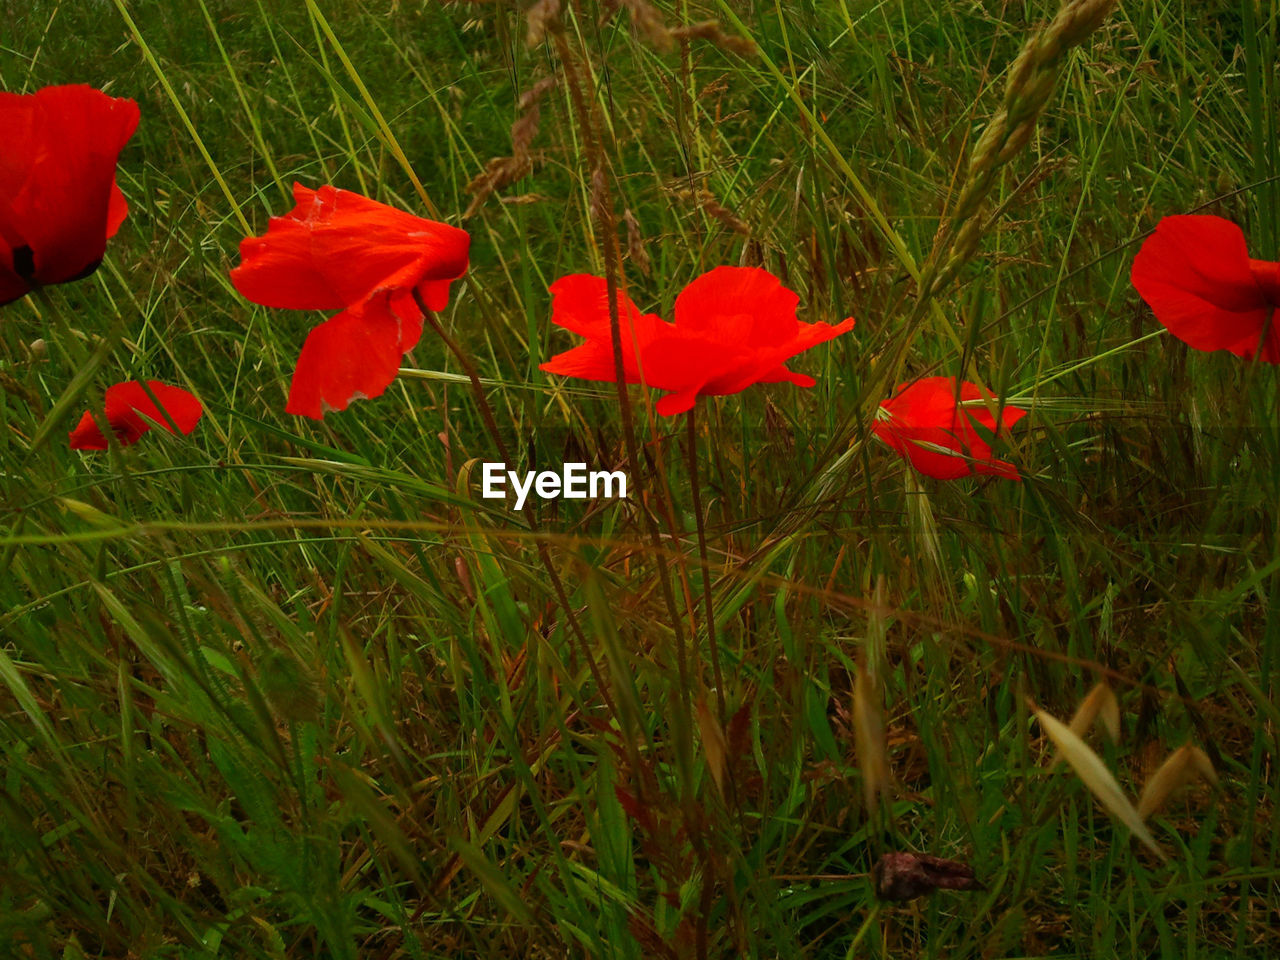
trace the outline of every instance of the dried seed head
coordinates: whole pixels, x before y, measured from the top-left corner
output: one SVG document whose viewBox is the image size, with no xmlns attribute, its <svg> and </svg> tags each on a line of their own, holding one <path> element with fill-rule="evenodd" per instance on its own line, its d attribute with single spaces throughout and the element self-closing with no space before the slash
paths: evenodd
<svg viewBox="0 0 1280 960">
<path fill-rule="evenodd" d="M 673 44 L 672 32 L 667 26 L 660 12 L 645 0 L 620 0 L 621 5 L 628 10 L 632 23 L 640 34 L 646 38 L 655 48 L 664 51 L 669 50 Z"/>
<path fill-rule="evenodd" d="M 874 864 L 872 872 L 876 896 L 882 900 L 905 901 L 942 889 L 967 890 L 985 890 L 985 886 L 976 879 L 972 867 L 965 863 L 924 854 L 894 852 L 885 854 Z"/>
<path fill-rule="evenodd" d="M 853 690 L 853 722 L 856 748 L 863 785 L 864 806 L 869 817 L 875 811 L 880 795 L 888 790 L 890 776 L 885 733 L 886 726 L 881 692 L 865 668 L 860 668 L 856 674 Z"/>
<path fill-rule="evenodd" d="M 627 208 L 624 212 L 623 219 L 627 233 L 627 249 L 630 262 L 636 266 L 644 275 L 649 276 L 652 268 L 651 262 L 638 220 L 631 209 Z"/>
<path fill-rule="evenodd" d="M 1108 812 L 1127 826 L 1135 836 L 1162 860 L 1167 860 L 1168 856 L 1156 841 L 1113 775 L 1096 753 L 1083 742 L 1070 728 L 1043 710 L 1035 709 L 1034 713 L 1042 728 L 1056 747 L 1060 755 Z"/>
<path fill-rule="evenodd" d="M 527 42 L 530 47 L 536 47 L 540 45 L 548 32 L 553 32 L 559 29 L 558 17 L 561 7 L 561 0 L 538 0 L 527 11 L 527 19 L 528 27 Z"/>
<path fill-rule="evenodd" d="M 1175 791 L 1198 779 L 1217 785 L 1219 780 L 1208 757 L 1199 747 L 1184 745 L 1171 753 L 1146 783 L 1139 799 L 1137 810 L 1140 817 L 1145 819 L 1160 810 Z"/>
<path fill-rule="evenodd" d="M 1106 683 L 1100 683 L 1095 686 L 1081 703 L 1069 725 L 1071 731 L 1082 738 L 1099 719 L 1113 742 L 1120 742 L 1120 718 L 1119 705 L 1114 693 Z"/>
<path fill-rule="evenodd" d="M 994 184 L 996 172 L 1022 150 L 1034 135 L 1035 127 L 1053 92 L 1061 62 L 1069 50 L 1089 37 L 1117 4 L 1118 0 L 1064 0 L 1053 21 L 1029 38 L 1009 70 L 1002 106 L 991 119 L 974 146 L 960 197 L 950 219 L 948 231 L 962 231 L 978 212 Z M 958 237 L 948 252 L 948 257 L 926 295 L 954 276 L 976 250 L 979 235 Z"/>
<path fill-rule="evenodd" d="M 469 182 L 464 190 L 474 197 L 463 215 L 463 219 L 469 219 L 492 193 L 528 175 L 533 169 L 530 147 L 538 132 L 540 117 L 540 102 L 544 94 L 558 83 L 556 76 L 549 76 L 538 81 L 522 95 L 518 103 L 520 114 L 511 127 L 512 155 L 508 157 L 497 157 L 489 160 L 484 171 Z"/>
<path fill-rule="evenodd" d="M 670 30 L 671 36 L 677 39 L 695 38 L 705 40 L 718 47 L 742 57 L 753 56 L 758 50 L 753 41 L 743 37 L 726 33 L 717 21 L 709 20 Z"/>
<path fill-rule="evenodd" d="M 696 39 L 705 40 L 718 47 L 741 56 L 749 56 L 756 52 L 755 44 L 748 39 L 727 33 L 717 21 L 709 20 L 672 28 L 667 25 L 659 10 L 646 0 L 612 0 L 605 6 L 613 11 L 621 7 L 626 9 L 637 32 L 655 48 L 664 52 L 670 50 L 677 41 Z"/>
</svg>

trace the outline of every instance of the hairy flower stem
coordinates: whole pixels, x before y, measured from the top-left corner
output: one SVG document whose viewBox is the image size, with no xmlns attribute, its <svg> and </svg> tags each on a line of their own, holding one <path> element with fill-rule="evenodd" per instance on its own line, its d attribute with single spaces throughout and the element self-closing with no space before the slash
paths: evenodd
<svg viewBox="0 0 1280 960">
<path fill-rule="evenodd" d="M 716 630 L 711 583 L 711 570 L 708 559 L 703 511 L 701 499 L 697 453 L 696 414 L 697 406 L 696 402 L 686 415 L 687 433 L 687 447 L 686 451 L 693 509 L 695 518 L 702 578 L 704 618 L 716 690 L 718 716 L 722 727 L 726 722 L 725 693 Z"/>
<path fill-rule="evenodd" d="M 558 27 L 551 32 L 583 136 L 585 149 L 592 171 L 591 212 L 601 234 L 616 387 L 628 460 L 639 479 L 640 461 L 623 360 L 621 321 L 618 306 L 620 255 L 616 234 L 617 226 L 606 175 L 606 164 L 596 122 L 563 30 Z M 680 728 L 685 734 L 676 738 L 677 756 L 686 783 L 692 783 L 692 737 L 693 718 L 688 649 L 656 520 L 641 499 L 641 510 L 659 570 L 659 582 L 676 640 L 676 657 L 679 682 Z M 669 501 L 666 505 L 669 519 L 671 512 Z"/>
<path fill-rule="evenodd" d="M 586 662 L 606 707 L 615 718 L 620 716 L 604 677 L 589 646 L 560 577 L 555 568 L 546 541 L 539 536 L 540 528 L 533 506 L 526 502 L 522 512 L 534 537 L 539 556 L 552 582 L 553 588 L 577 642 L 580 654 Z M 497 423 L 475 366 L 466 352 L 444 329 L 435 312 L 427 307 L 415 288 L 413 297 L 427 322 L 457 360 L 467 376 L 484 424 L 504 462 L 514 464 Z"/>
</svg>

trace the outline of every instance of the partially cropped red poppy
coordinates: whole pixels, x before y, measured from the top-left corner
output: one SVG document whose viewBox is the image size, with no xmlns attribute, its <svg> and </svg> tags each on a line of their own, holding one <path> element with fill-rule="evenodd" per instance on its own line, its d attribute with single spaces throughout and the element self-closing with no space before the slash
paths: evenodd
<svg viewBox="0 0 1280 960">
<path fill-rule="evenodd" d="M 1136 255 L 1131 270 L 1132 283 L 1160 321 L 1173 335 L 1201 351 L 1225 350 L 1242 357 L 1258 357 L 1268 363 L 1280 363 L 1280 332 L 1274 312 L 1280 304 L 1280 263 L 1249 258 L 1243 231 L 1235 224 L 1220 217 L 1205 215 L 1179 215 L 1164 217 Z"/>
<path fill-rule="evenodd" d="M 202 414 L 202 405 L 196 397 L 184 389 L 154 381 L 147 381 L 146 385 L 159 403 L 154 402 L 139 381 L 129 381 L 112 385 L 104 393 L 106 419 L 120 444 L 127 446 L 137 442 L 153 425 L 149 420 L 172 433 L 174 424 L 183 435 L 192 433 Z M 69 436 L 71 449 L 79 450 L 106 450 L 109 443 L 91 414 L 87 411 Z"/>
<path fill-rule="evenodd" d="M 102 260 L 107 240 L 114 235 L 127 215 L 127 203 L 114 179 L 118 155 L 139 124 L 139 108 L 133 100 L 115 98 L 85 85 L 50 86 L 28 95 L 0 93 L 0 227 L 0 305 L 19 299 L 37 286 L 73 281 L 91 274 Z"/>
<path fill-rule="evenodd" d="M 938 479 L 957 479 L 974 473 L 989 474 L 1019 481 L 1018 472 L 1012 464 L 994 458 L 985 436 L 995 435 L 1010 428 L 1028 412 L 1022 409 L 1006 406 L 1001 410 L 999 428 L 976 384 L 965 382 L 960 383 L 958 398 L 956 379 L 948 377 L 930 377 L 899 385 L 894 396 L 880 404 L 881 413 L 872 426 L 872 432 L 904 458 L 919 472 Z"/>
<path fill-rule="evenodd" d="M 384 205 L 358 194 L 325 185 L 317 190 L 294 184 L 295 208 L 285 216 L 271 218 L 265 236 L 246 238 L 240 244 L 241 264 L 230 273 L 239 293 L 255 303 L 275 308 L 344 311 L 310 331 L 295 370 L 286 412 L 320 419 L 328 411 L 345 409 L 352 400 L 378 397 L 394 379 L 404 353 L 414 348 L 421 334 L 423 318 L 417 299 L 429 310 L 440 311 L 447 305 L 450 285 L 467 271 L 470 239 L 465 231 Z"/>
<path fill-rule="evenodd" d="M 853 317 L 838 324 L 800 322 L 796 316 L 799 297 L 764 269 L 722 266 L 709 271 L 686 286 L 674 303 L 674 323 L 640 312 L 625 294 L 618 295 L 624 383 L 640 383 L 669 392 L 655 404 L 658 414 L 671 416 L 691 409 L 699 396 L 734 394 L 756 383 L 788 382 L 808 388 L 817 381 L 786 368 L 787 360 L 854 327 Z M 606 283 L 602 278 L 582 274 L 563 277 L 552 284 L 552 322 L 585 338 L 586 342 L 556 356 L 540 366 L 543 371 L 590 380 L 617 382 Z"/>
</svg>

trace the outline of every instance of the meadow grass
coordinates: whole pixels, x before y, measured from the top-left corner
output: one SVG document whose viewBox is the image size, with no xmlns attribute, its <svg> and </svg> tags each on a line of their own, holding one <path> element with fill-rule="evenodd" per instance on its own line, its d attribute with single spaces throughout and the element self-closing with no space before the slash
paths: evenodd
<svg viewBox="0 0 1280 960">
<path fill-rule="evenodd" d="M 1135 248 L 1163 214 L 1211 211 L 1243 225 L 1255 258 L 1280 255 L 1275 0 L 1126 0 L 1054 66 L 1057 81 L 1031 136 L 991 174 L 970 252 L 947 267 L 973 148 L 999 111 L 1022 43 L 1056 14 L 1052 3 L 819 0 L 566 4 L 530 44 L 527 10 L 508 3 L 38 0 L 5 8 L 0 87 L 12 93 L 79 81 L 140 102 L 143 120 L 118 167 L 131 214 L 95 275 L 0 311 L 0 752 L 0 955 L 22 957 L 947 957 L 1211 958 L 1280 956 L 1275 678 L 1280 652 L 1280 400 L 1274 368 L 1191 351 L 1160 328 L 1127 279 Z M 428 332 L 386 394 L 315 423 L 283 413 L 293 363 L 318 313 L 264 310 L 238 297 L 228 278 L 240 240 L 288 210 L 292 181 L 341 186 L 469 230 L 473 260 L 441 320 L 472 356 L 517 469 L 554 469 L 568 459 L 628 470 L 629 501 L 539 504 L 535 521 L 478 494 L 478 462 L 497 455 L 458 361 Z M 559 379 L 537 369 L 570 340 L 549 323 L 549 284 L 566 273 L 605 273 L 615 243 L 631 298 L 664 316 L 686 282 L 718 264 L 764 265 L 800 294 L 803 320 L 858 319 L 854 332 L 798 359 L 817 387 L 771 386 L 702 401 L 691 432 L 632 390 L 633 445 L 612 386 Z M 1000 448 L 1025 479 L 936 481 L 916 475 L 867 430 L 894 383 L 927 374 L 965 376 L 1032 412 Z M 1203 748 L 1221 782 L 1194 781 L 1146 821 L 1167 862 L 1113 818 L 1074 763 L 1059 763 L 1034 710 L 1066 720 L 1100 683 L 1115 694 L 1122 735 L 1084 735 L 1131 798 L 1180 745 Z M 135 376 L 186 386 L 205 401 L 206 418 L 188 439 L 153 430 L 137 446 L 84 456 L 61 438 L 108 384 Z M 876 900 L 869 871 L 884 851 L 923 851 L 969 862 L 986 889 L 890 904 Z M 654 16 L 673 28 L 715 19 L 720 29 L 664 35 Z M 545 562 L 565 586 L 574 630 Z"/>
</svg>

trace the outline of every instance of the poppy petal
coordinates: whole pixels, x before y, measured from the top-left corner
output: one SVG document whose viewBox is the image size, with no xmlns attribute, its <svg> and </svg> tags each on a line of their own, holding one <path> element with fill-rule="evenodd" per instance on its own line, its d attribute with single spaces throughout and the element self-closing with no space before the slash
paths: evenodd
<svg viewBox="0 0 1280 960">
<path fill-rule="evenodd" d="M 963 457 L 959 451 L 953 434 L 940 428 L 914 428 L 898 424 L 885 424 L 878 422 L 872 427 L 873 433 L 909 462 L 913 468 L 924 475 L 943 480 L 961 479 L 972 472 L 968 460 Z"/>
<path fill-rule="evenodd" d="M 837 325 L 801 323 L 796 316 L 798 297 L 769 272 L 753 267 L 717 267 L 690 283 L 676 299 L 674 324 L 638 310 L 624 292 L 618 292 L 618 313 L 621 324 L 624 382 L 639 382 L 671 393 L 657 401 L 656 412 L 668 416 L 690 409 L 699 395 L 731 395 L 759 382 L 789 382 L 806 388 L 816 382 L 812 377 L 792 372 L 784 366 L 790 358 L 853 327 L 852 317 Z M 613 362 L 607 284 L 602 278 L 581 274 L 562 277 L 553 284 L 553 323 L 586 338 L 588 342 L 553 358 L 541 367 L 545 371 L 595 380 L 615 381 L 618 375 Z"/>
<path fill-rule="evenodd" d="M 203 413 L 202 405 L 196 397 L 184 389 L 152 380 L 145 383 L 155 398 L 154 402 L 140 382 L 129 381 L 113 385 L 106 390 L 104 397 L 105 417 L 122 446 L 132 445 L 155 424 L 172 433 L 174 425 L 184 435 L 193 431 Z M 70 448 L 80 450 L 107 450 L 108 442 L 91 413 L 86 412 L 69 436 Z"/>
<path fill-rule="evenodd" d="M 1276 262 L 1250 259 L 1249 263 L 1251 272 L 1255 280 L 1270 304 L 1274 305 L 1280 305 L 1280 262 Z"/>
<path fill-rule="evenodd" d="M 1168 331 L 1195 349 L 1206 351 L 1226 350 L 1240 357 L 1255 356 L 1275 305 L 1274 296 L 1261 282 L 1249 257 L 1243 232 L 1236 224 L 1216 216 L 1182 215 L 1163 218 L 1135 257 L 1131 271 L 1133 285 Z M 1274 332 L 1262 345 L 1261 360 L 1280 364 L 1280 340 Z"/>
<path fill-rule="evenodd" d="M 590 340 L 585 343 L 558 354 L 540 365 L 539 369 L 545 372 L 593 381 L 616 382 L 616 369 L 611 345 L 599 340 Z M 637 382 L 630 379 L 624 382 Z"/>
<path fill-rule="evenodd" d="M 326 412 L 344 410 L 352 400 L 378 397 L 396 377 L 403 353 L 401 349 L 401 323 L 390 307 L 388 296 L 382 295 L 346 310 L 314 328 L 305 341 L 293 377 L 285 412 L 321 420 Z"/>
<path fill-rule="evenodd" d="M 13 271 L 35 284 L 60 283 L 86 276 L 101 262 L 107 240 L 121 224 L 128 210 L 114 180 L 118 154 L 139 125 L 140 112 L 135 101 L 115 98 L 85 85 L 46 87 L 30 95 L 0 93 L 0 128 L 5 129 L 6 147 L 0 157 L 0 190 L 7 202 L 0 210 L 0 234 L 8 245 L 11 263 L 16 263 L 15 255 L 25 247 L 28 269 Z"/>
<path fill-rule="evenodd" d="M 106 225 L 106 239 L 109 240 L 115 236 L 128 214 L 128 203 L 117 182 L 113 180 L 110 192 L 108 206 L 108 215 Z"/>
<path fill-rule="evenodd" d="M 659 415 L 669 417 L 684 413 L 692 409 L 698 399 L 699 393 L 697 387 L 690 387 L 662 396 L 657 402 L 654 408 Z"/>
<path fill-rule="evenodd" d="M 760 383 L 790 383 L 803 388 L 810 388 L 816 385 L 816 379 L 811 376 L 794 372 L 781 365 L 760 376 L 756 381 Z"/>
<path fill-rule="evenodd" d="M 561 277 L 548 288 L 552 294 L 552 323 L 586 338 L 597 345 L 607 358 L 609 372 L 602 376 L 583 377 L 590 379 L 617 381 L 612 348 L 612 324 L 608 304 L 607 284 L 604 278 L 582 274 Z M 672 327 L 655 314 L 643 314 L 623 291 L 618 291 L 617 298 L 625 383 L 639 383 L 641 378 L 641 369 L 635 358 L 652 342 L 671 331 Z M 595 350 L 578 355 L 570 363 L 578 364 L 588 356 L 592 358 L 585 369 L 601 370 L 595 359 Z M 650 383 L 654 382 L 646 369 L 644 378 Z M 553 357 L 550 363 L 556 364 L 559 357 Z M 549 372 L 562 372 L 543 366 Z M 566 375 L 583 376 L 576 373 Z"/>
<path fill-rule="evenodd" d="M 424 219 L 351 192 L 324 185 L 317 190 L 294 184 L 295 208 L 284 216 L 271 218 L 265 236 L 245 238 L 240 244 L 241 264 L 230 272 L 233 283 L 244 297 L 263 306 L 296 309 L 339 309 L 356 305 L 379 291 L 417 289 L 429 310 L 439 311 L 446 307 L 450 283 L 465 274 L 468 264 L 470 237 L 466 232 L 446 224 Z"/>
<path fill-rule="evenodd" d="M 420 340 L 423 327 L 424 318 L 420 309 L 410 292 L 402 291 L 391 296 L 390 306 L 400 325 L 400 349 L 402 354 L 411 351 Z"/>
<path fill-rule="evenodd" d="M 760 268 L 721 266 L 705 273 L 687 285 L 676 299 L 674 313 L 676 326 L 684 331 L 704 333 L 730 341 L 741 340 L 760 346 L 779 343 L 791 339 L 799 323 L 796 316 L 799 299 L 797 294 L 783 286 L 779 278 Z"/>
</svg>

